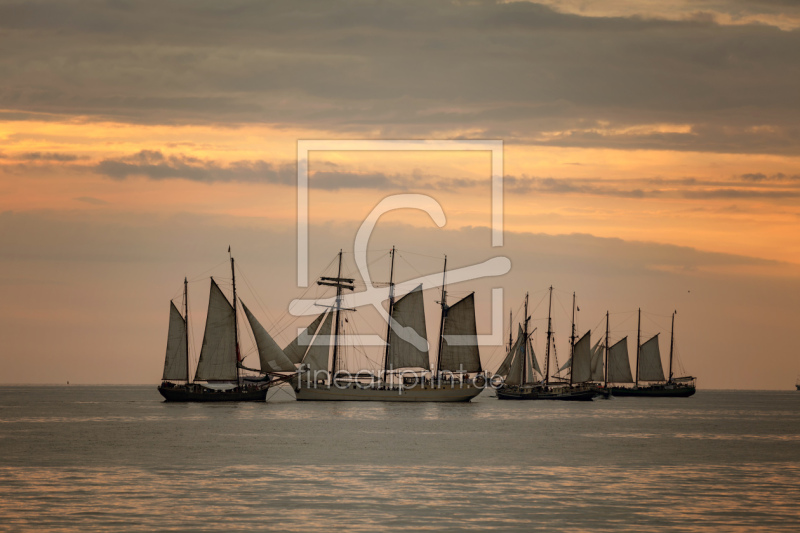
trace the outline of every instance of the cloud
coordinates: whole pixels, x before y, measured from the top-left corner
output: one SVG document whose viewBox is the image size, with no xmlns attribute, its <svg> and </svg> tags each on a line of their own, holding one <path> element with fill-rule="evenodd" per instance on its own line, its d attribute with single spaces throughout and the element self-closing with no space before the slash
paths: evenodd
<svg viewBox="0 0 800 533">
<path fill-rule="evenodd" d="M 143 150 L 135 154 L 123 158 L 102 160 L 92 168 L 95 172 L 116 180 L 122 180 L 132 176 L 142 176 L 153 180 L 176 179 L 184 179 L 201 182 L 257 182 L 286 184 L 293 183 L 296 175 L 295 166 L 286 164 L 278 166 L 262 161 L 237 161 L 226 165 L 185 155 L 172 155 L 166 156 L 156 150 Z"/>
<path fill-rule="evenodd" d="M 57 153 L 51 152 L 25 152 L 11 157 L 11 159 L 26 161 L 37 161 L 60 162 L 67 162 L 76 161 L 85 157 L 83 157 L 72 154 Z"/>
<path fill-rule="evenodd" d="M 109 202 L 98 198 L 85 196 L 77 197 L 76 196 L 75 200 L 81 202 L 93 205 L 108 205 Z"/>
<path fill-rule="evenodd" d="M 233 7 L 204 2 L 112 3 L 44 0 L 35 3 L 19 2 L 0 5 L 0 24 L 7 53 L 0 56 L 0 107 L 24 120 L 25 112 L 137 123 L 188 124 L 262 123 L 360 135 L 422 138 L 447 132 L 541 145 L 789 154 L 800 153 L 800 71 L 800 33 L 762 24 L 729 25 L 697 17 L 671 20 L 624 9 L 611 16 L 586 16 L 528 2 L 375 1 L 242 2 Z M 688 131 L 658 132 L 637 127 L 665 123 L 686 124 Z"/>
</svg>

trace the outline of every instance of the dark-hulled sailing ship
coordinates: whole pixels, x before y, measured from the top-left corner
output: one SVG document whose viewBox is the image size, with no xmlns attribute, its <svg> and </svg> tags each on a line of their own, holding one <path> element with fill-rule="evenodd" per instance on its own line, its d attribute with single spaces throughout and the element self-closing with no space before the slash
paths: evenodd
<svg viewBox="0 0 800 533">
<path fill-rule="evenodd" d="M 611 387 L 611 391 L 614 396 L 665 397 L 689 397 L 696 392 L 696 378 L 692 376 L 674 377 L 673 372 L 674 344 L 674 332 L 675 312 L 672 316 L 672 329 L 671 333 L 668 378 L 665 378 L 661 359 L 658 339 L 659 333 L 653 336 L 642 345 L 641 340 L 641 308 L 638 313 L 637 338 L 636 371 L 635 380 L 632 375 L 628 356 L 627 343 L 627 336 L 619 341 L 607 351 L 607 384 L 633 383 L 634 387 L 628 387 L 616 385 Z"/>
<path fill-rule="evenodd" d="M 268 390 L 273 383 L 287 379 L 284 373 L 295 373 L 295 367 L 240 299 L 239 301 L 251 327 L 258 349 L 261 371 L 243 366 L 239 342 L 239 323 L 235 306 L 237 299 L 234 266 L 234 260 L 231 256 L 230 261 L 232 274 L 234 306 L 228 300 L 212 277 L 206 323 L 200 356 L 193 382 L 190 378 L 188 330 L 188 281 L 184 279 L 183 316 L 171 301 L 168 340 L 162 382 L 157 388 L 166 401 L 182 402 L 265 401 Z M 255 376 L 243 374 L 242 370 L 256 371 L 260 374 Z"/>
<path fill-rule="evenodd" d="M 545 369 L 542 379 L 536 379 L 536 373 L 542 374 L 534 353 L 528 326 L 530 319 L 528 315 L 528 293 L 525 297 L 523 324 L 519 326 L 517 341 L 511 348 L 506 358 L 498 370 L 498 374 L 505 377 L 503 384 L 497 388 L 497 398 L 507 400 L 551 400 L 574 401 L 591 401 L 596 394 L 595 388 L 585 383 L 559 381 L 551 383 L 549 377 L 550 344 L 553 336 L 551 315 L 552 305 L 552 287 L 550 287 L 550 298 L 548 312 L 548 320 L 547 343 L 545 359 Z M 579 364 L 583 365 L 584 351 L 589 355 L 589 333 L 573 345 L 573 362 L 578 355 Z M 590 362 L 587 357 L 586 366 L 589 369 Z"/>
</svg>

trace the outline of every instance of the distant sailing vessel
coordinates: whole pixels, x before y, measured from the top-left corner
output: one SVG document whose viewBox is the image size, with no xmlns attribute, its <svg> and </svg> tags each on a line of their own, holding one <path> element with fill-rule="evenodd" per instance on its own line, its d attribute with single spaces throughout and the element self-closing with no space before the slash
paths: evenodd
<svg viewBox="0 0 800 533">
<path fill-rule="evenodd" d="M 636 377 L 632 377 L 627 350 L 627 337 L 623 338 L 607 351 L 607 366 L 608 370 L 607 383 L 634 383 L 634 387 L 612 386 L 611 391 L 614 396 L 682 397 L 688 397 L 696 393 L 695 377 L 691 376 L 673 377 L 674 327 L 675 312 L 672 316 L 672 328 L 670 346 L 669 369 L 669 377 L 665 380 L 661 359 L 657 334 L 641 345 L 640 339 L 641 335 L 641 308 L 639 310 L 637 338 Z M 607 338 L 608 336 L 608 313 L 607 315 Z M 647 385 L 639 385 L 643 380 Z"/>
<path fill-rule="evenodd" d="M 551 310 L 552 306 L 552 287 L 550 287 L 550 303 L 548 311 L 548 327 L 544 379 L 536 379 L 535 371 L 542 375 L 534 352 L 528 329 L 529 318 L 528 313 L 528 293 L 525 297 L 523 325 L 519 329 L 517 340 L 498 370 L 498 374 L 506 376 L 503 384 L 497 390 L 497 398 L 505 400 L 552 400 L 575 401 L 591 401 L 596 393 L 592 386 L 562 382 L 550 383 L 549 376 L 549 353 L 552 336 Z M 589 333 L 581 339 L 579 361 L 583 361 L 584 344 L 589 349 Z"/>
<path fill-rule="evenodd" d="M 239 342 L 239 326 L 235 305 L 237 300 L 233 257 L 231 258 L 234 306 L 230 303 L 212 277 L 210 295 L 202 348 L 193 383 L 189 375 L 188 328 L 188 281 L 184 279 L 183 316 L 171 301 L 168 339 L 162 383 L 157 388 L 166 401 L 181 402 L 264 401 L 269 388 L 273 382 L 284 379 L 272 373 L 277 372 L 295 372 L 294 366 L 244 304 L 239 300 L 251 326 L 257 344 L 261 366 L 261 372 L 266 376 L 254 378 L 242 375 L 242 369 L 251 370 L 242 365 Z"/>
<path fill-rule="evenodd" d="M 446 257 L 442 290 L 440 328 L 436 369 L 430 380 L 424 374 L 431 371 L 425 319 L 422 284 L 395 301 L 393 278 L 395 250 L 393 246 L 391 253 L 391 264 L 389 288 L 389 316 L 383 360 L 383 371 L 377 380 L 371 374 L 367 383 L 359 373 L 351 374 L 341 367 L 341 319 L 344 311 L 352 311 L 342 307 L 342 291 L 354 289 L 352 278 L 343 278 L 341 273 L 342 255 L 340 251 L 337 277 L 321 277 L 317 284 L 336 287 L 335 304 L 316 318 L 284 351 L 291 362 L 302 365 L 300 372 L 293 384 L 298 401 L 467 402 L 484 390 L 468 374 L 482 374 L 477 338 L 473 293 L 449 307 L 446 302 Z M 399 370 L 405 370 L 412 375 L 394 383 L 390 377 Z M 454 337 L 472 336 L 473 341 L 465 343 Z"/>
</svg>

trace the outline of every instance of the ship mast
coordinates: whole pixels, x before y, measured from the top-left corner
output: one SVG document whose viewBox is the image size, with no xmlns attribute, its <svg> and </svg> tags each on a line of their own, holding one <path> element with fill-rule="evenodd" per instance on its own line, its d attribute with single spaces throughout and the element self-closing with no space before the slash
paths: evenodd
<svg viewBox="0 0 800 533">
<path fill-rule="evenodd" d="M 640 345 L 641 323 L 641 309 L 639 308 L 638 312 L 637 335 L 637 343 L 636 366 L 636 376 L 635 387 L 638 388 L 639 376 L 639 367 Z"/>
<path fill-rule="evenodd" d="M 188 281 L 185 276 L 184 283 L 184 307 L 185 333 L 186 377 L 187 385 L 190 381 L 189 366 L 189 348 L 188 317 Z"/>
<path fill-rule="evenodd" d="M 508 351 L 510 354 L 512 347 L 513 341 L 512 337 L 513 327 L 513 310 L 510 310 L 509 315 L 509 334 Z"/>
<path fill-rule="evenodd" d="M 325 286 L 331 286 L 336 288 L 335 313 L 335 323 L 333 349 L 331 368 L 331 373 L 335 375 L 339 356 L 338 351 L 340 323 L 340 317 L 342 294 L 343 289 L 354 290 L 354 278 L 341 278 L 342 262 L 342 251 L 340 248 L 338 263 L 338 268 L 337 277 L 321 277 L 317 282 L 318 285 Z"/>
<path fill-rule="evenodd" d="M 386 342 L 384 369 L 384 381 L 388 381 L 389 361 L 390 349 L 389 341 L 392 324 L 392 320 L 394 305 L 394 292 L 393 273 L 395 254 L 395 247 L 393 246 L 390 253 L 391 257 L 390 277 L 389 284 L 389 304 L 387 325 Z"/>
<path fill-rule="evenodd" d="M 237 367 L 237 384 L 241 387 L 241 360 L 238 327 L 238 323 L 236 305 L 237 299 L 235 277 L 234 260 L 231 254 L 230 245 L 229 248 L 229 252 L 232 276 L 233 294 L 234 331 L 235 335 L 235 350 L 237 362 L 236 369 Z"/>
<path fill-rule="evenodd" d="M 548 316 L 547 345 L 546 350 L 545 373 L 545 385 L 549 385 L 549 377 L 550 347 L 552 334 L 551 321 L 552 295 L 553 288 L 551 285 L 549 289 L 550 293 L 549 297 Z"/>
<path fill-rule="evenodd" d="M 527 383 L 529 376 L 527 376 L 527 359 L 529 355 L 527 350 L 528 344 L 528 324 L 529 320 L 528 313 L 528 293 L 526 292 L 524 307 L 524 332 L 522 350 L 522 378 L 521 383 L 523 384 Z"/>
<path fill-rule="evenodd" d="M 332 360 L 332 374 L 335 376 L 337 370 L 338 346 L 338 342 L 340 323 L 340 316 L 342 288 L 339 284 L 341 277 L 342 255 L 342 250 L 340 249 L 338 265 L 335 311 L 335 319 L 334 340 Z"/>
<path fill-rule="evenodd" d="M 606 327 L 605 346 L 605 387 L 608 388 L 608 367 L 609 345 L 609 313 L 607 310 L 607 320 Z"/>
<path fill-rule="evenodd" d="M 575 319 L 576 299 L 576 295 L 573 291 L 572 321 L 571 333 L 570 340 L 570 349 L 571 347 L 570 356 L 570 383 L 572 386 L 573 380 L 574 356 L 575 338 Z"/>
<path fill-rule="evenodd" d="M 672 383 L 673 371 L 673 360 L 674 338 L 674 329 L 675 315 L 677 311 L 674 311 L 672 315 L 672 322 L 671 333 L 670 348 L 669 371 L 669 376 L 668 383 Z"/>
<path fill-rule="evenodd" d="M 439 336 L 436 371 L 437 380 L 441 380 L 441 372 L 440 372 L 442 360 L 443 336 L 443 328 L 447 313 L 446 292 L 446 271 L 447 257 L 445 254 L 444 258 L 443 277 L 441 297 L 441 312 Z"/>
</svg>

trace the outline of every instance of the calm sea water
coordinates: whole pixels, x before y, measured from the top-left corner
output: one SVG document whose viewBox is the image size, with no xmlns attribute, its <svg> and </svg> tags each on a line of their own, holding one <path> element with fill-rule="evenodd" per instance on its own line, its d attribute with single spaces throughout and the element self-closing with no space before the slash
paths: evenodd
<svg viewBox="0 0 800 533">
<path fill-rule="evenodd" d="M 353 531 L 399 530 L 598 531 L 798 531 L 800 515 L 800 392 L 701 392 L 689 399 L 619 398 L 583 403 L 497 401 L 487 392 L 469 404 L 299 403 L 285 389 L 271 392 L 268 404 L 164 404 L 154 387 L 0 387 L 0 530 L 276 530 L 345 529 Z"/>
</svg>

